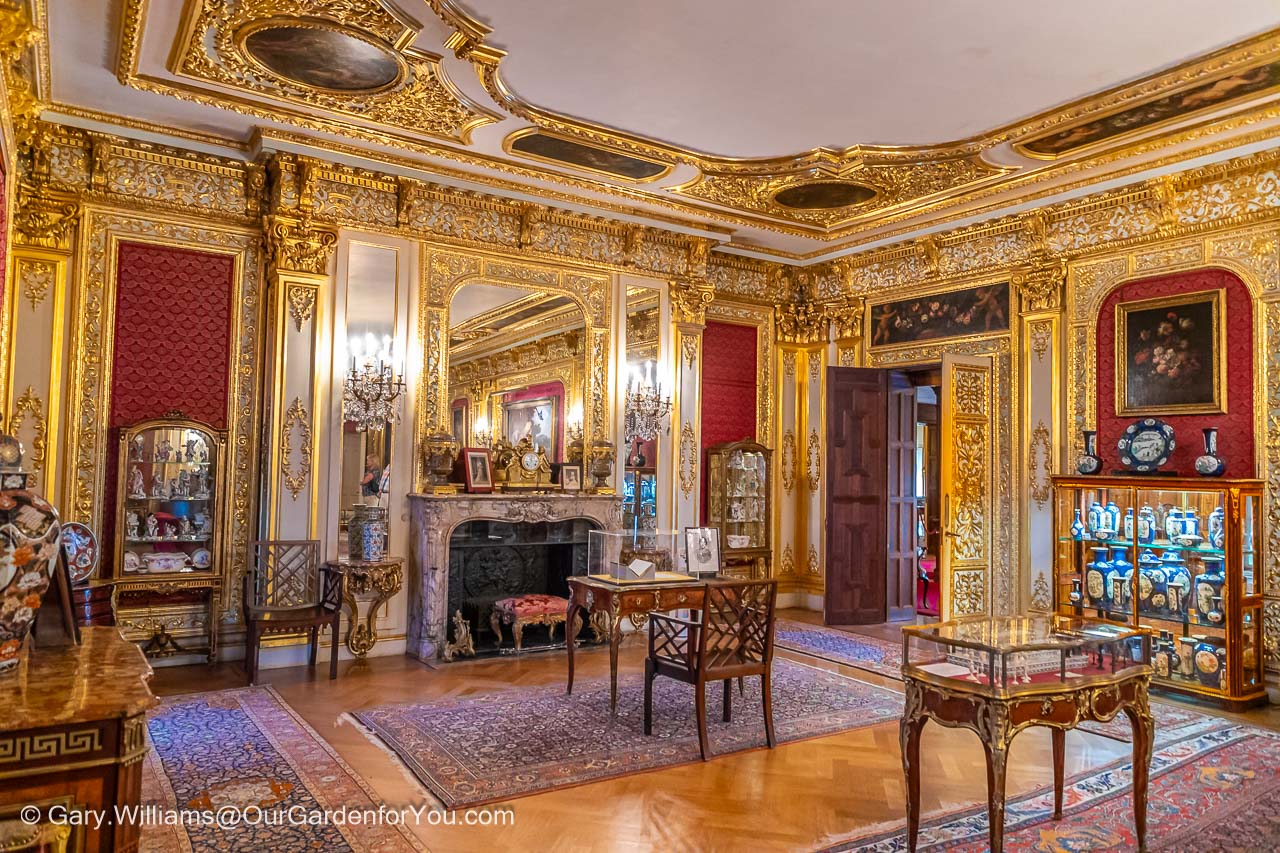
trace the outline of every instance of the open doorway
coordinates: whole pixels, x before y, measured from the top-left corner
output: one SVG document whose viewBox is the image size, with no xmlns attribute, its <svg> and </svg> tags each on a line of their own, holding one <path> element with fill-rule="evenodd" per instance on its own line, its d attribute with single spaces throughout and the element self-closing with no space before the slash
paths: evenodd
<svg viewBox="0 0 1280 853">
<path fill-rule="evenodd" d="M 941 509 L 940 366 L 890 373 L 888 449 L 888 514 L 886 615 L 889 622 L 909 621 L 918 617 L 936 617 L 939 611 L 938 567 L 941 541 Z"/>
</svg>

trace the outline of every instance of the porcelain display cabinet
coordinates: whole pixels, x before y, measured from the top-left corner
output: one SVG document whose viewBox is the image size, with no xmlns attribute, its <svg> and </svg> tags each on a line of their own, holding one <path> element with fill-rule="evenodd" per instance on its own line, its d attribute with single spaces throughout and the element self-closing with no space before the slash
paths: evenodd
<svg viewBox="0 0 1280 853">
<path fill-rule="evenodd" d="M 1257 480 L 1138 476 L 1054 477 L 1055 582 L 1053 607 L 1061 615 L 1092 617 L 1151 630 L 1153 637 L 1153 687 L 1194 696 L 1234 710 L 1265 700 L 1263 669 L 1262 577 L 1264 538 L 1262 527 L 1262 482 Z"/>
<path fill-rule="evenodd" d="M 720 528 L 724 572 L 727 576 L 761 579 L 769 576 L 772 483 L 771 450 L 755 442 L 743 441 L 718 444 L 707 449 L 707 526 Z"/>
<path fill-rule="evenodd" d="M 227 433 L 191 419 L 167 418 L 140 422 L 119 432 L 114 559 L 109 570 L 117 595 L 117 623 L 129 639 L 140 642 L 149 655 L 204 653 L 211 663 L 216 657 L 218 611 L 224 576 L 223 536 L 226 502 Z"/>
</svg>

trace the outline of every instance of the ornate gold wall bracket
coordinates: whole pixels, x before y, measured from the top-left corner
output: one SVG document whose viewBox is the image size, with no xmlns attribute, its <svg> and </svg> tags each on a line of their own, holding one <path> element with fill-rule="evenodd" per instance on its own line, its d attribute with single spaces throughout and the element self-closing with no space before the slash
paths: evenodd
<svg viewBox="0 0 1280 853">
<path fill-rule="evenodd" d="M 684 281 L 672 281 L 669 290 L 672 317 L 675 322 L 683 324 L 705 325 L 707 306 L 711 304 L 715 297 L 714 287 L 706 284 Z"/>
<path fill-rule="evenodd" d="M 269 216 L 267 222 L 268 262 L 273 273 L 296 272 L 314 275 L 326 275 L 330 259 L 337 244 L 338 236 L 336 229 L 316 223 L 309 218 L 297 219 L 281 216 Z"/>
<path fill-rule="evenodd" d="M 312 454 L 312 430 L 308 411 L 300 398 L 295 397 L 285 414 L 281 430 L 281 472 L 285 486 L 294 501 L 306 487 L 311 472 Z M 295 431 L 298 435 L 296 465 L 295 458 L 294 437 Z"/>
</svg>

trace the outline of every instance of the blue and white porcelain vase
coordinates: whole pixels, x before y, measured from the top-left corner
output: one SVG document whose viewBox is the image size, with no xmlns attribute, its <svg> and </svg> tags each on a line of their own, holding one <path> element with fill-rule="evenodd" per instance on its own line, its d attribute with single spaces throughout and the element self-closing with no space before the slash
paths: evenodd
<svg viewBox="0 0 1280 853">
<path fill-rule="evenodd" d="M 1200 620 L 1203 624 L 1220 625 L 1224 618 L 1220 605 L 1225 578 L 1223 571 L 1224 561 L 1219 558 L 1206 558 L 1204 561 L 1205 571 L 1197 577 L 1195 582 L 1196 604 Z"/>
<path fill-rule="evenodd" d="M 1125 512 L 1123 527 L 1123 538 L 1127 541 L 1131 542 L 1135 541 L 1135 515 L 1132 508 L 1127 508 Z"/>
<path fill-rule="evenodd" d="M 1111 578 L 1112 605 L 1114 609 L 1124 608 L 1128 604 L 1132 594 L 1132 578 L 1133 564 L 1127 560 L 1127 548 L 1123 546 L 1113 546 L 1111 562 L 1112 571 Z"/>
<path fill-rule="evenodd" d="M 1074 519 L 1070 529 L 1072 538 L 1077 541 L 1082 541 L 1085 537 L 1086 529 L 1081 517 L 1081 510 L 1077 507 L 1074 512 Z"/>
<path fill-rule="evenodd" d="M 1099 473 L 1102 467 L 1102 461 L 1097 454 L 1097 434 L 1095 430 L 1082 430 L 1084 452 L 1077 458 L 1076 465 L 1078 473 L 1082 475 L 1093 475 Z"/>
<path fill-rule="evenodd" d="M 1211 548 L 1218 550 L 1222 550 L 1225 543 L 1225 514 L 1222 507 L 1217 507 L 1211 513 L 1208 520 L 1208 541 Z"/>
<path fill-rule="evenodd" d="M 1172 543 L 1181 534 L 1182 528 L 1182 510 L 1175 508 L 1171 508 L 1166 515 L 1164 521 L 1164 531 L 1165 539 Z"/>
<path fill-rule="evenodd" d="M 1104 511 L 1104 527 L 1112 532 L 1113 536 L 1118 534 L 1122 527 L 1122 513 L 1118 505 L 1113 501 L 1108 501 Z"/>
<path fill-rule="evenodd" d="M 1111 567 L 1107 559 L 1108 548 L 1102 546 L 1097 546 L 1091 549 L 1094 555 L 1093 560 L 1086 564 L 1085 582 L 1086 592 L 1091 606 L 1102 609 L 1107 607 L 1109 591 L 1109 576 L 1111 572 Z"/>
<path fill-rule="evenodd" d="M 1157 522 L 1153 509 L 1148 505 L 1144 505 L 1138 513 L 1136 525 L 1137 541 L 1142 544 L 1150 545 L 1155 541 L 1156 535 Z"/>
<path fill-rule="evenodd" d="M 1226 462 L 1218 455 L 1217 440 L 1217 427 L 1205 427 L 1203 431 L 1205 452 L 1195 460 L 1194 467 L 1199 475 L 1213 477 L 1220 476 L 1226 472 Z"/>
<path fill-rule="evenodd" d="M 1088 509 L 1087 524 L 1090 535 L 1096 537 L 1096 531 L 1104 526 L 1103 516 L 1104 512 L 1103 507 L 1100 502 L 1094 501 Z"/>
</svg>

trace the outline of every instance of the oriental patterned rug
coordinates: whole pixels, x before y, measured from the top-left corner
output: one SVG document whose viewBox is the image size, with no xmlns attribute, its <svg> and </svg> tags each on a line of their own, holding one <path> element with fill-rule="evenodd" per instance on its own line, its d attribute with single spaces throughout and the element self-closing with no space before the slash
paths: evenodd
<svg viewBox="0 0 1280 853">
<path fill-rule="evenodd" d="M 583 682 L 570 697 L 562 684 L 506 690 L 458 700 L 383 706 L 357 712 L 353 716 L 385 745 L 448 809 L 475 806 L 700 760 L 694 711 L 694 687 L 662 677 L 655 682 L 653 736 L 643 735 L 643 675 L 628 672 L 620 675 L 617 717 L 610 718 L 608 681 Z M 775 659 L 772 688 L 775 734 L 780 744 L 899 719 L 903 700 L 896 693 L 823 670 Z M 748 678 L 744 697 L 733 687 L 733 723 L 721 722 L 721 685 L 709 685 L 707 706 L 711 753 L 720 755 L 766 746 L 759 678 Z"/>
<path fill-rule="evenodd" d="M 1275 850 L 1280 848 L 1280 734 L 1254 727 L 1228 724 L 1201 730 L 1157 747 L 1153 756 L 1147 819 L 1147 849 L 1151 851 L 1228 850 Z M 1004 849 L 1046 851 L 1135 850 L 1130 761 L 1122 760 L 1078 774 L 1066 781 L 1062 821 L 1052 821 L 1053 793 L 1051 786 L 1007 800 Z M 988 849 L 986 802 L 926 816 L 921 822 L 918 850 L 981 851 Z M 869 829 L 826 850 L 889 853 L 907 850 L 904 821 Z"/>
<path fill-rule="evenodd" d="M 143 805 L 172 813 L 176 808 L 206 811 L 253 806 L 283 814 L 311 815 L 326 809 L 377 810 L 381 804 L 366 784 L 303 719 L 287 707 L 271 687 L 263 686 L 167 697 L 147 718 L 151 745 L 143 769 Z M 240 821 L 221 829 L 216 825 L 144 825 L 140 849 L 146 853 L 171 853 L 208 850 L 231 851 L 351 851 L 355 853 L 390 853 L 422 849 L 407 828 L 382 822 L 290 826 L 288 821 L 272 819 L 269 824 Z"/>
<path fill-rule="evenodd" d="M 775 643 L 778 647 L 896 679 L 901 680 L 902 648 L 901 643 L 848 632 L 823 626 L 779 618 L 776 625 Z"/>
</svg>

